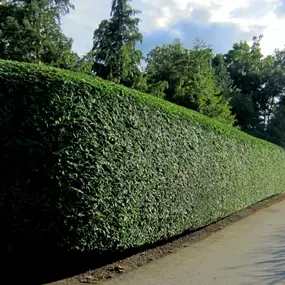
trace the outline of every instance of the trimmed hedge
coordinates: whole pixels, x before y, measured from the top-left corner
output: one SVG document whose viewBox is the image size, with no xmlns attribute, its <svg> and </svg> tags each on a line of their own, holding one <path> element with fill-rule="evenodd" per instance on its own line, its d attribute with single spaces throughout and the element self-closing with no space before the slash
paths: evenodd
<svg viewBox="0 0 285 285">
<path fill-rule="evenodd" d="M 131 248 L 150 243 L 207 225 L 230 214 L 275 194 L 283 192 L 285 183 L 285 152 L 279 147 L 253 137 L 194 112 L 159 99 L 103 80 L 57 69 L 8 61 L 0 61 L 0 98 L 1 168 L 2 172 L 0 198 L 1 227 L 0 232 L 2 240 L 1 247 L 11 248 L 24 242 L 37 242 L 43 240 L 56 243 L 68 249 L 77 249 L 85 251 L 96 250 L 104 251 Z"/>
</svg>

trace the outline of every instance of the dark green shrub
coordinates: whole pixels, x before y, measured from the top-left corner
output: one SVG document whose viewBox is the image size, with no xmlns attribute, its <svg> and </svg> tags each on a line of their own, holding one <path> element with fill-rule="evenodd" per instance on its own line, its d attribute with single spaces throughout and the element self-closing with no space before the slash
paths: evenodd
<svg viewBox="0 0 285 285">
<path fill-rule="evenodd" d="M 1 167 L 2 171 L 0 201 L 2 247 L 12 247 L 19 242 L 44 240 L 57 243 L 69 249 L 92 250 L 106 250 L 131 248 L 179 234 L 186 230 L 199 228 L 268 197 L 284 191 L 285 179 L 285 152 L 277 146 L 255 138 L 196 113 L 154 97 L 98 79 L 52 68 L 5 61 L 0 61 L 0 93 Z"/>
</svg>

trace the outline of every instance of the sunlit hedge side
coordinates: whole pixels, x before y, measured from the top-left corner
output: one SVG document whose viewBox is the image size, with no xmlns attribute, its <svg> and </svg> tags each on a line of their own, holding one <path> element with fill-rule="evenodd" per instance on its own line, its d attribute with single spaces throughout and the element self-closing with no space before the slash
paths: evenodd
<svg viewBox="0 0 285 285">
<path fill-rule="evenodd" d="M 93 250 L 109 250 L 130 248 L 153 242 L 204 226 L 268 197 L 285 191 L 285 152 L 277 146 L 252 137 L 199 114 L 154 97 L 95 78 L 47 67 L 4 61 L 0 61 L 0 118 L 1 164 L 0 212 L 1 222 L 0 233 L 3 239 L 1 247 L 12 248 L 15 244 L 25 241 L 51 240 L 68 249 Z"/>
</svg>

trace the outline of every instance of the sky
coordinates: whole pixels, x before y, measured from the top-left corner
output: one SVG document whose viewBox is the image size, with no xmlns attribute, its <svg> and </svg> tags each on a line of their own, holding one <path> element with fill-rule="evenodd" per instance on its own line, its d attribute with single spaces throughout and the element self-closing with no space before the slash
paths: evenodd
<svg viewBox="0 0 285 285">
<path fill-rule="evenodd" d="M 283 49 L 285 45 L 285 0 L 133 0 L 131 3 L 132 7 L 141 11 L 139 15 L 141 20 L 140 29 L 144 37 L 143 43 L 138 47 L 146 54 L 157 45 L 168 44 L 178 37 L 183 41 L 185 48 L 191 48 L 196 38 L 198 38 L 207 44 L 212 46 L 216 53 L 226 53 L 233 45 L 241 40 L 251 42 L 253 36 L 265 35 L 262 41 L 262 51 L 264 55 L 272 54 L 275 49 Z M 70 12 L 62 21 L 62 27 L 65 34 L 74 39 L 73 49 L 81 56 L 87 53 L 92 47 L 93 31 L 97 29 L 101 21 L 110 18 L 111 0 L 72 0 L 76 10 Z"/>
</svg>

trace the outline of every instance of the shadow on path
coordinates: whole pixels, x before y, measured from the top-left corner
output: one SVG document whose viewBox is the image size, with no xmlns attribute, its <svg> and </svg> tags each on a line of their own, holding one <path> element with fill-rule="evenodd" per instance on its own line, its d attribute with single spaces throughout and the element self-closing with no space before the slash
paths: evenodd
<svg viewBox="0 0 285 285">
<path fill-rule="evenodd" d="M 281 227 L 277 228 L 275 232 L 269 233 L 265 236 L 262 237 L 262 247 L 254 250 L 248 254 L 248 258 L 260 259 L 260 261 L 251 263 L 244 264 L 239 266 L 231 267 L 227 267 L 228 270 L 233 270 L 242 268 L 246 268 L 247 273 L 244 274 L 245 277 L 248 277 L 254 281 L 248 284 L 261 284 L 274 285 L 285 284 L 285 227 Z M 248 273 L 248 269 L 251 269 L 250 273 Z M 243 285 L 247 285 L 246 283 Z"/>
</svg>

